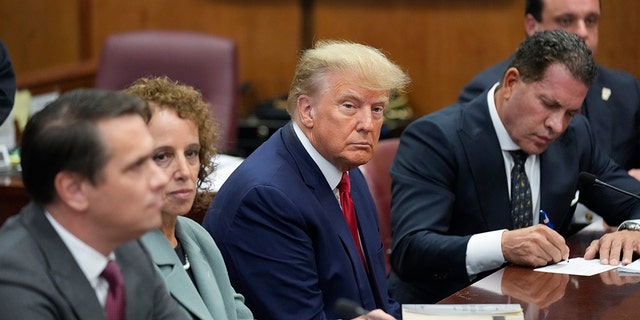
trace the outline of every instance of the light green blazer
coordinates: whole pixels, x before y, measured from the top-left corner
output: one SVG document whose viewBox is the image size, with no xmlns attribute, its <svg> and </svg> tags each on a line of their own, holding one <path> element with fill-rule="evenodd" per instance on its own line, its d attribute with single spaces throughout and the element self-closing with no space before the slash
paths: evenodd
<svg viewBox="0 0 640 320">
<path fill-rule="evenodd" d="M 253 319 L 253 315 L 244 303 L 244 297 L 236 292 L 231 285 L 223 259 L 219 250 L 209 233 L 193 220 L 179 216 L 176 225 L 176 235 L 188 257 L 198 290 L 193 284 L 173 248 L 159 229 L 148 232 L 141 239 L 151 256 L 159 272 L 163 277 L 172 297 L 187 311 L 196 319 L 219 320 L 234 320 Z"/>
</svg>

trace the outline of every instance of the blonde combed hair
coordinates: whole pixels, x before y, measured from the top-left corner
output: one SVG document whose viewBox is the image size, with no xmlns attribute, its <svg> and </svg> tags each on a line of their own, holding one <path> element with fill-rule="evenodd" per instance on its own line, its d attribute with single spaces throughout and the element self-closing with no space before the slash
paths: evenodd
<svg viewBox="0 0 640 320">
<path fill-rule="evenodd" d="M 299 60 L 290 89 L 287 102 L 287 109 L 290 115 L 294 116 L 298 97 L 302 95 L 310 95 L 317 92 L 321 78 L 329 73 L 354 73 L 358 75 L 359 85 L 366 89 L 388 91 L 392 94 L 405 92 L 410 82 L 409 76 L 396 64 L 390 60 L 378 49 L 362 44 L 339 40 L 321 40 L 316 43 L 314 47 L 303 52 Z"/>
</svg>

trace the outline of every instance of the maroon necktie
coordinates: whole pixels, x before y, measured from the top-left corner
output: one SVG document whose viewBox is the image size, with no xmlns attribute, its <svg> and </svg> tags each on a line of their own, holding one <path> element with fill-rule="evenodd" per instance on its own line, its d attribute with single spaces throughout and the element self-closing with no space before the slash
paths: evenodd
<svg viewBox="0 0 640 320">
<path fill-rule="evenodd" d="M 348 175 L 345 171 L 342 176 L 341 180 L 337 187 L 339 191 L 340 202 L 344 216 L 348 225 L 362 261 L 363 265 L 366 265 L 361 247 L 359 238 L 358 233 L 357 223 L 354 206 L 352 198 L 350 194 L 350 180 Z"/>
<path fill-rule="evenodd" d="M 124 283 L 120 270 L 116 262 L 110 259 L 101 275 L 108 283 L 109 285 L 105 306 L 107 320 L 121 320 L 125 319 L 125 307 L 126 301 Z"/>
</svg>

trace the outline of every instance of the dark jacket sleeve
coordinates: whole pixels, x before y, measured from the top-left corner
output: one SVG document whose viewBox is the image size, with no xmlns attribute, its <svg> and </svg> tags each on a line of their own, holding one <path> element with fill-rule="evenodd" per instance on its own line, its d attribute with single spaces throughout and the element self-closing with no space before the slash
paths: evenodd
<svg viewBox="0 0 640 320">
<path fill-rule="evenodd" d="M 7 118 L 13 107 L 16 90 L 16 82 L 15 75 L 11 60 L 7 49 L 0 39 L 0 124 L 2 124 Z"/>
</svg>

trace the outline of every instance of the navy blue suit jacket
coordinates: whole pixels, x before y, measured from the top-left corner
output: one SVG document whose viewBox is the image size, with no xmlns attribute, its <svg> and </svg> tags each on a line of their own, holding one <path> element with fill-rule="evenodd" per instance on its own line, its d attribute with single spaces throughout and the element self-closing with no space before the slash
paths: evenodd
<svg viewBox="0 0 640 320">
<path fill-rule="evenodd" d="M 2 124 L 7 118 L 13 107 L 16 90 L 16 79 L 12 63 L 7 49 L 2 41 L 0 39 L 0 124 Z"/>
<path fill-rule="evenodd" d="M 628 73 L 597 65 L 597 74 L 591 86 L 583 103 L 582 113 L 588 118 L 595 136 L 602 151 L 610 156 L 625 169 L 640 168 L 640 92 L 638 83 L 635 77 Z M 458 103 L 469 102 L 501 79 L 512 58 L 505 60 L 483 71 L 470 81 L 463 89 L 458 98 Z M 611 90 L 609 97 L 603 97 L 603 91 Z"/>
<path fill-rule="evenodd" d="M 246 303 L 257 319 L 336 319 L 334 305 L 338 298 L 351 299 L 367 309 L 382 309 L 396 317 L 400 316 L 399 305 L 388 296 L 382 243 L 379 234 L 376 209 L 363 176 L 359 169 L 350 170 L 351 188 L 362 245 L 369 272 L 365 270 L 335 195 L 320 170 L 295 135 L 292 124 L 289 123 L 275 133 L 245 160 L 226 181 L 217 194 L 203 221 L 203 225 L 212 235 L 221 250 L 234 288 L 246 297 Z"/>
<path fill-rule="evenodd" d="M 467 104 L 457 104 L 423 117 L 410 124 L 403 133 L 397 154 L 390 170 L 392 178 L 392 205 L 391 222 L 394 241 L 392 255 L 393 271 L 390 278 L 390 287 L 393 295 L 400 303 L 433 303 L 470 284 L 466 271 L 465 254 L 468 241 L 473 234 L 502 229 L 512 229 L 508 188 L 504 162 L 499 142 L 491 121 L 485 92 Z M 596 146 L 593 134 L 586 119 L 580 115 L 574 118 L 565 132 L 540 155 L 540 208 L 545 210 L 559 233 L 566 236 L 576 206 L 571 206 L 576 193 L 579 173 L 583 171 L 590 172 L 602 180 L 640 195 L 640 183 L 631 177 Z M 603 215 L 607 223 L 615 226 L 628 218 L 640 218 L 640 202 L 607 189 L 591 186 L 580 189 L 580 201 Z"/>
</svg>

